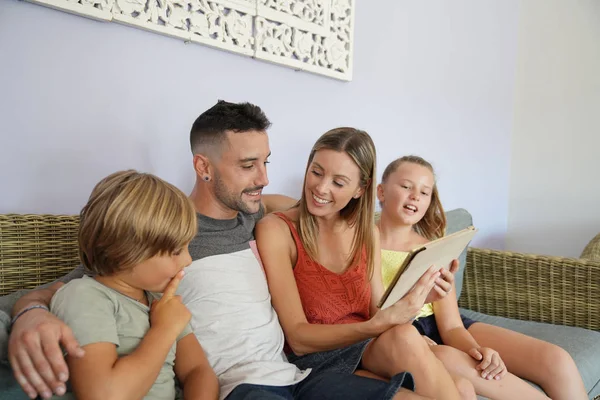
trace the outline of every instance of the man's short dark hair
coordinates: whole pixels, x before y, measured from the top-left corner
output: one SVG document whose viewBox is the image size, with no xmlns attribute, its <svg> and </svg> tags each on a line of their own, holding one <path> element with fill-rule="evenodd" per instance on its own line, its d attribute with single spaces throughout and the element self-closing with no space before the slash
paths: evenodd
<svg viewBox="0 0 600 400">
<path fill-rule="evenodd" d="M 210 147 L 216 147 L 222 143 L 226 136 L 227 131 L 237 132 L 256 131 L 265 131 L 269 128 L 271 124 L 263 111 L 257 106 L 248 102 L 240 103 L 232 103 L 220 100 L 215 105 L 200 115 L 195 121 L 191 129 L 190 136 L 190 141 L 192 153 L 197 153 Z"/>
</svg>

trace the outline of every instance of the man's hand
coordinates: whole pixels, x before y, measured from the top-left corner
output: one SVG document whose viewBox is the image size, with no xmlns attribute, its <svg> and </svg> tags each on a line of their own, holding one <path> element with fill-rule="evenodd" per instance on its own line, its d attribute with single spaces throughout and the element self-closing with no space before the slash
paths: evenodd
<svg viewBox="0 0 600 400">
<path fill-rule="evenodd" d="M 49 399 L 53 392 L 58 395 L 64 394 L 66 390 L 65 383 L 68 379 L 69 373 L 60 344 L 71 357 L 82 357 L 84 352 L 75 339 L 70 328 L 59 319 L 49 312 L 42 309 L 34 309 L 27 312 L 17 319 L 12 327 L 8 346 L 9 360 L 16 379 L 29 397 L 33 399 L 39 394 L 45 399 Z"/>
</svg>

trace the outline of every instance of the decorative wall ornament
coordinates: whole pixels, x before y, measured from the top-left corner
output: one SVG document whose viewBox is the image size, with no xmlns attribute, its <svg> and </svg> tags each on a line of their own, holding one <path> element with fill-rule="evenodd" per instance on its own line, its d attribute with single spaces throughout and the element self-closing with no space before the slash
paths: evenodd
<svg viewBox="0 0 600 400">
<path fill-rule="evenodd" d="M 112 21 L 192 42 L 203 44 L 259 59 L 347 81 L 352 79 L 354 12 L 355 0 L 26 0 L 34 3 L 102 21 Z"/>
</svg>

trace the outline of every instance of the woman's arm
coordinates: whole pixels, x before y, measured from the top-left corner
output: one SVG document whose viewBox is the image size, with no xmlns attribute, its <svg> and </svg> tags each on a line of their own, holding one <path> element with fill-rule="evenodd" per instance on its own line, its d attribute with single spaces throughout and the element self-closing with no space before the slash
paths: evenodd
<svg viewBox="0 0 600 400">
<path fill-rule="evenodd" d="M 189 334 L 178 341 L 176 349 L 175 370 L 176 375 L 183 386 L 185 400 L 214 399 L 218 399 L 219 395 L 219 382 L 213 370 L 210 365 L 202 348 L 194 334 Z"/>
<path fill-rule="evenodd" d="M 258 248 L 267 277 L 273 305 L 278 315 L 288 343 L 295 354 L 300 355 L 344 347 L 379 335 L 393 326 L 407 322 L 418 312 L 427 294 L 431 289 L 438 274 L 431 271 L 426 274 L 413 289 L 412 295 L 405 298 L 385 310 L 377 312 L 374 318 L 364 322 L 332 325 L 309 324 L 305 316 L 293 272 L 293 264 L 295 244 L 286 223 L 276 216 L 267 216 L 258 223 L 255 230 Z"/>
<path fill-rule="evenodd" d="M 379 229 L 376 225 L 374 228 L 374 242 L 373 251 L 375 252 L 374 257 L 374 268 L 370 283 L 371 285 L 371 295 L 370 314 L 372 318 L 379 310 L 377 306 L 385 291 L 382 278 L 381 263 L 381 250 Z"/>
<path fill-rule="evenodd" d="M 357 323 L 331 325 L 309 324 L 305 316 L 293 272 L 292 257 L 295 248 L 295 244 L 286 223 L 276 216 L 269 215 L 260 220 L 255 229 L 257 244 L 268 282 L 273 305 L 278 315 L 288 343 L 295 354 L 300 355 L 344 347 L 375 336 L 385 331 L 384 327 L 378 326 L 371 321 Z"/>
<path fill-rule="evenodd" d="M 437 280 L 440 275 L 440 273 L 434 271 L 432 267 L 428 269 L 411 290 L 401 299 L 392 306 L 385 310 L 381 310 L 376 306 L 385 292 L 382 279 L 381 266 L 381 255 L 380 234 L 379 229 L 377 226 L 374 231 L 375 235 L 374 252 L 375 250 L 374 269 L 371 279 L 371 303 L 370 307 L 371 317 L 376 319 L 382 316 L 386 313 L 394 313 L 396 324 L 402 324 L 411 322 L 425 303 L 427 297 L 431 297 L 432 288 L 437 286 Z"/>
</svg>

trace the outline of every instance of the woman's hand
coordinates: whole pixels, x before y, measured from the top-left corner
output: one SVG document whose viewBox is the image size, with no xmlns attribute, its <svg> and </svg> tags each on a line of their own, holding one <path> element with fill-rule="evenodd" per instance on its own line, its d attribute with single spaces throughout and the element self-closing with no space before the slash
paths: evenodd
<svg viewBox="0 0 600 400">
<path fill-rule="evenodd" d="M 481 372 L 481 377 L 489 380 L 493 379 L 498 380 L 505 376 L 507 372 L 507 369 L 498 352 L 490 348 L 482 347 L 478 348 L 474 348 L 468 351 L 469 355 L 476 360 L 482 362 L 475 368 Z"/>
<path fill-rule="evenodd" d="M 440 275 L 432 265 L 427 271 L 404 297 L 391 306 L 383 310 L 379 310 L 372 319 L 373 323 L 377 326 L 384 327 L 385 330 L 392 326 L 399 325 L 412 322 L 423 306 L 428 295 L 431 291 Z"/>
</svg>

